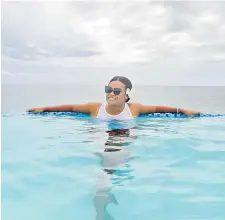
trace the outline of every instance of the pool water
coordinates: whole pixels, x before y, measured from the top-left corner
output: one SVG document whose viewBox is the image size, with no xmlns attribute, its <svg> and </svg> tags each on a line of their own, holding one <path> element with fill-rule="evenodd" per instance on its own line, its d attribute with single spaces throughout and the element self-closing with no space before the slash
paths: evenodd
<svg viewBox="0 0 225 220">
<path fill-rule="evenodd" d="M 21 219 L 26 220 L 90 220 L 94 219 L 101 220 L 134 220 L 172 220 L 176 219 L 183 220 L 210 220 L 225 220 L 225 117 L 203 118 L 142 118 L 129 122 L 124 122 L 121 130 L 111 131 L 111 125 L 105 122 L 101 122 L 88 118 L 45 116 L 38 116 L 23 114 L 3 114 L 2 119 L 2 220 L 9 220 Z M 115 121 L 113 125 L 115 130 L 117 125 Z"/>
</svg>

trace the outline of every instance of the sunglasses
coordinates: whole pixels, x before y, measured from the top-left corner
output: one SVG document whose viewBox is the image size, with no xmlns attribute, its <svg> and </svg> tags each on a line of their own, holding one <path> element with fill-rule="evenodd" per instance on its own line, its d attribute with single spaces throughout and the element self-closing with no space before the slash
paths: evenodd
<svg viewBox="0 0 225 220">
<path fill-rule="evenodd" d="M 121 93 L 122 89 L 120 88 L 115 88 L 113 89 L 113 88 L 109 86 L 105 86 L 105 93 L 109 94 L 113 91 L 113 92 L 115 95 L 119 95 Z"/>
</svg>

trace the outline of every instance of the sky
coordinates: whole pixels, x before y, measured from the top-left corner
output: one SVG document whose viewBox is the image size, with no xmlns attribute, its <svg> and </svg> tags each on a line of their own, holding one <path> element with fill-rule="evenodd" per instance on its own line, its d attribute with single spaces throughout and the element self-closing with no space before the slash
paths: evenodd
<svg viewBox="0 0 225 220">
<path fill-rule="evenodd" d="M 2 83 L 47 83 L 100 84 L 105 84 L 112 76 L 119 75 L 129 77 L 134 85 L 160 85 L 225 86 L 225 2 L 201 1 L 126 1 L 115 1 L 24 1 L 2 1 L 2 22 L 1 29 L 2 33 L 1 50 L 2 65 L 1 70 Z"/>
</svg>

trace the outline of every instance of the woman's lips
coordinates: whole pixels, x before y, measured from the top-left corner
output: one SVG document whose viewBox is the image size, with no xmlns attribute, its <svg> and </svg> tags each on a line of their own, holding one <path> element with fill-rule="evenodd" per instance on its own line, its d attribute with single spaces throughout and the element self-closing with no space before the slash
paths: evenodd
<svg viewBox="0 0 225 220">
<path fill-rule="evenodd" d="M 113 97 L 109 97 L 108 100 L 115 100 L 117 99 Z"/>
</svg>

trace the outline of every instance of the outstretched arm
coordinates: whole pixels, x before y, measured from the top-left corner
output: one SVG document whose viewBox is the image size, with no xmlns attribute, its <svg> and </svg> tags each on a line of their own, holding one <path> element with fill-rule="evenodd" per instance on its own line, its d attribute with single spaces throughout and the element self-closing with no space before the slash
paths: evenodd
<svg viewBox="0 0 225 220">
<path fill-rule="evenodd" d="M 39 108 L 34 108 L 28 109 L 28 112 L 75 112 L 90 113 L 90 105 L 89 103 L 87 104 L 70 105 L 62 105 L 54 106 L 50 106 Z"/>
<path fill-rule="evenodd" d="M 152 106 L 140 105 L 140 113 L 182 113 L 188 116 L 193 116 L 191 115 L 199 114 L 200 112 L 189 110 L 181 108 L 178 108 L 166 106 Z"/>
</svg>

